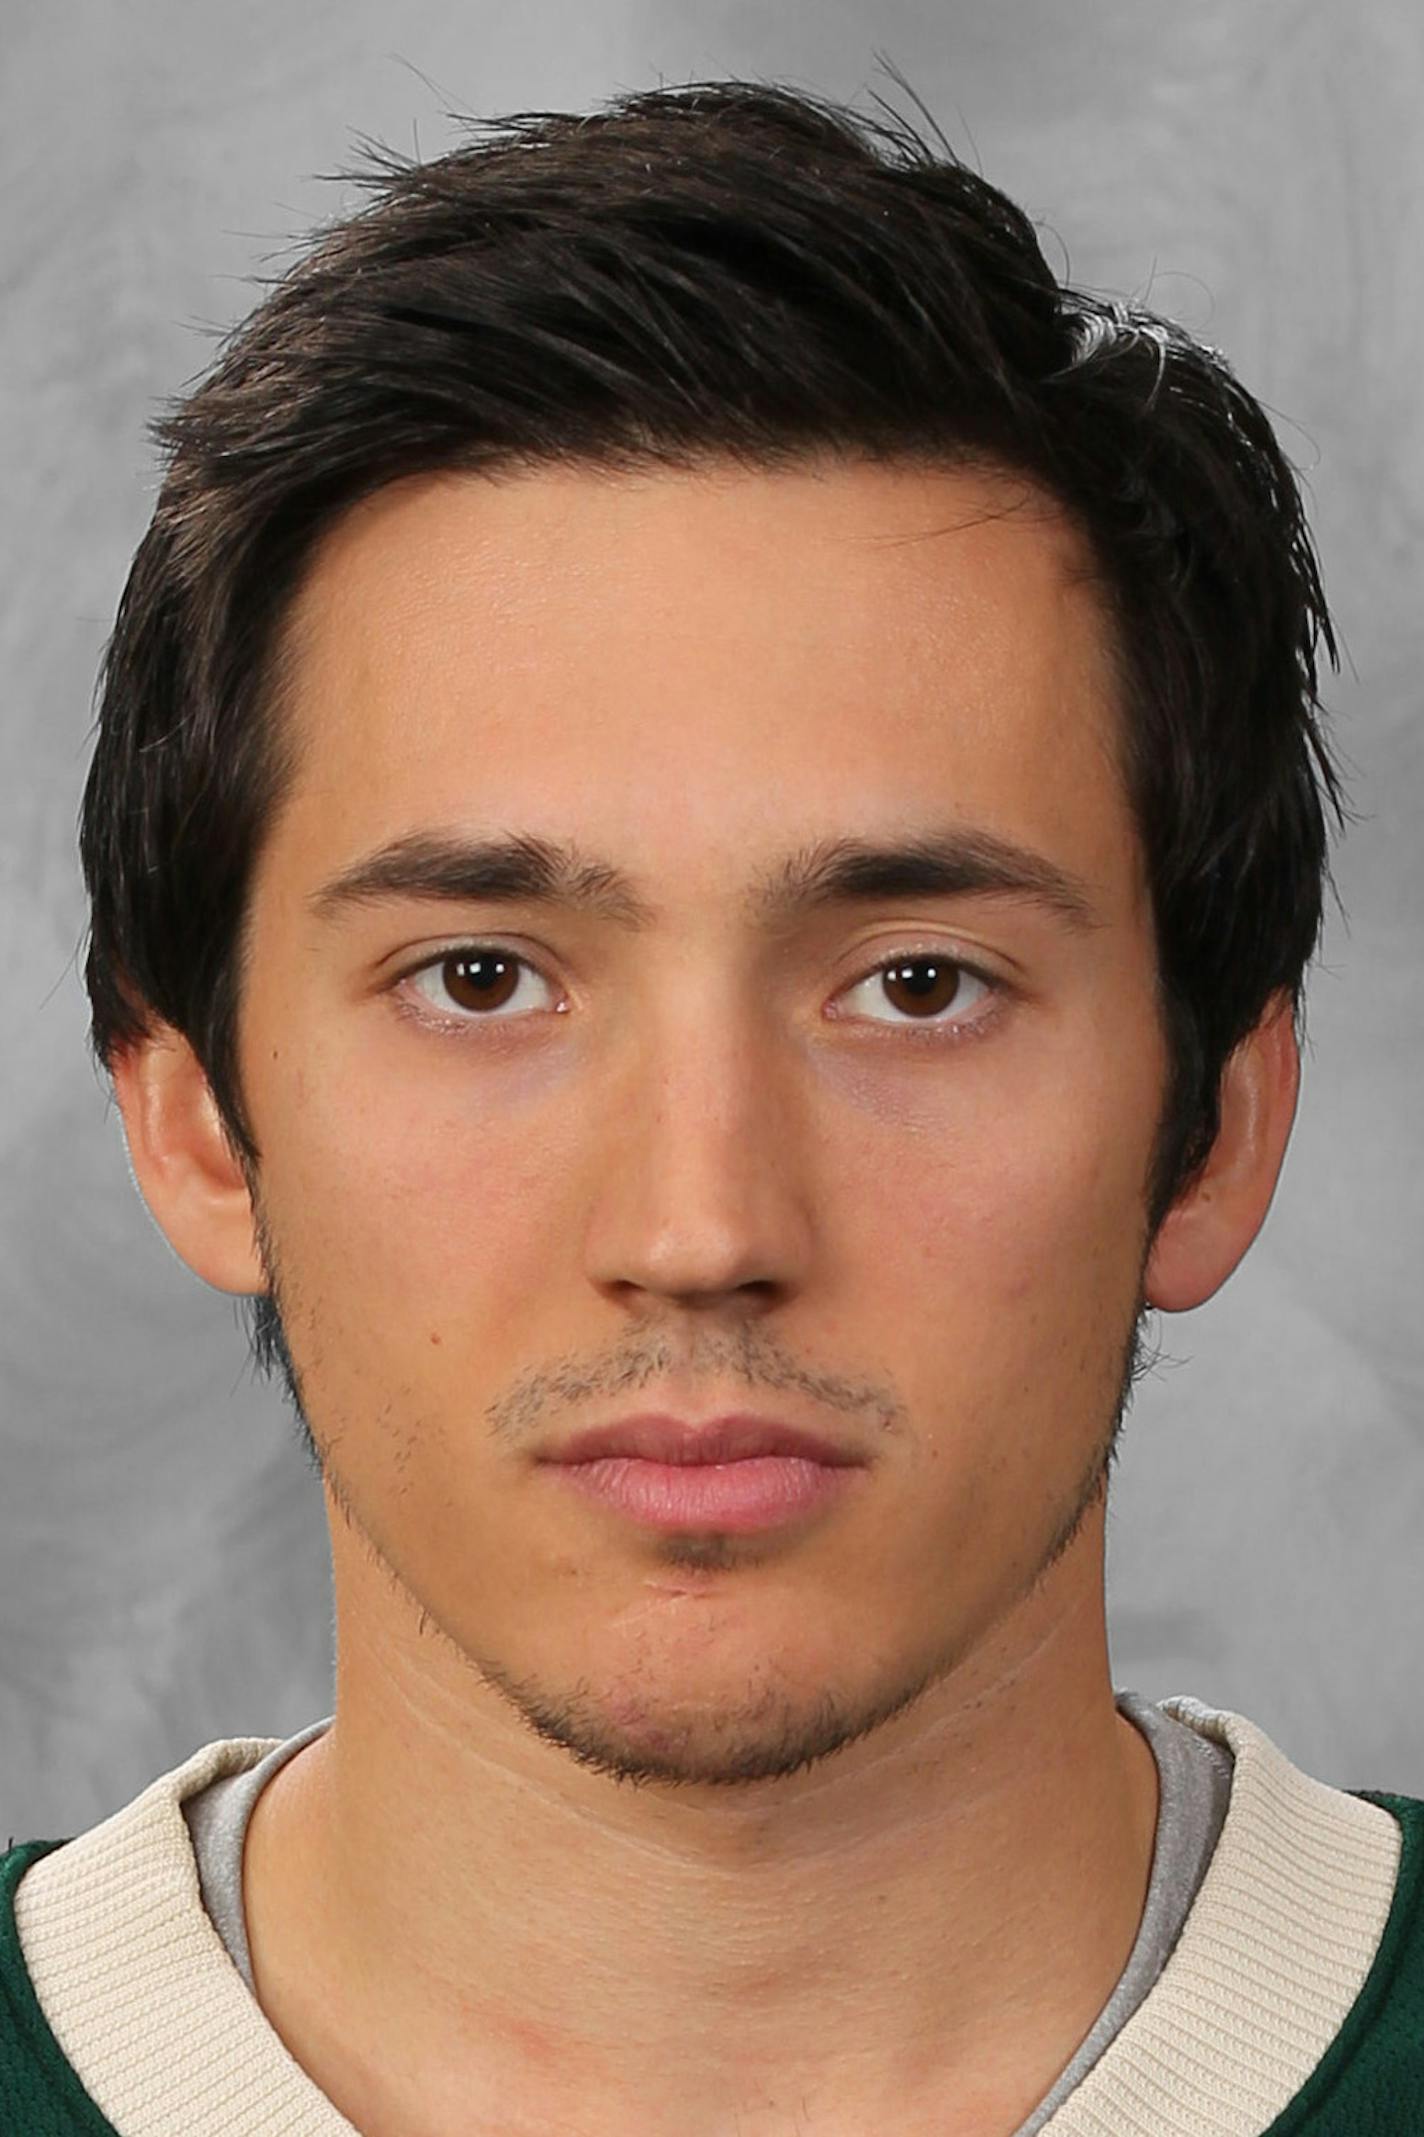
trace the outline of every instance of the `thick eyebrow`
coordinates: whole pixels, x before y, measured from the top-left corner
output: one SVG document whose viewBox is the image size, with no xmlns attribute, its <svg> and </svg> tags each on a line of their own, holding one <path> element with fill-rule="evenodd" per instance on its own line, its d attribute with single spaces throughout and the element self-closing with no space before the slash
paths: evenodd
<svg viewBox="0 0 1424 2137">
<path fill-rule="evenodd" d="M 1044 908 L 1076 932 L 1105 925 L 1084 882 L 1033 851 L 979 829 L 952 826 L 888 842 L 852 837 L 829 838 L 792 852 L 752 882 L 742 903 L 749 922 L 770 930 L 818 910 L 845 905 L 929 896 L 999 895 L 1024 899 Z M 659 915 L 638 893 L 634 882 L 610 861 L 586 854 L 575 844 L 522 833 L 472 840 L 432 832 L 408 834 L 366 854 L 310 895 L 309 906 L 319 918 L 330 921 L 355 907 L 399 898 L 449 903 L 531 903 L 587 913 L 637 933 L 653 927 Z"/>
</svg>

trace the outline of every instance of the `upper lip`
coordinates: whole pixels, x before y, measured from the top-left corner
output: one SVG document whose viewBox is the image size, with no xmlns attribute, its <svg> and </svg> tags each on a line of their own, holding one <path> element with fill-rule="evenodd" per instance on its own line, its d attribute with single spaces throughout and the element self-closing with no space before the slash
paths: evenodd
<svg viewBox="0 0 1424 2137">
<path fill-rule="evenodd" d="M 636 1457 L 671 1464 L 716 1463 L 769 1455 L 793 1456 L 839 1467 L 863 1462 L 864 1457 L 806 1430 L 747 1414 L 726 1415 L 694 1424 L 668 1415 L 642 1413 L 582 1432 L 543 1459 L 569 1464 L 611 1457 Z"/>
</svg>

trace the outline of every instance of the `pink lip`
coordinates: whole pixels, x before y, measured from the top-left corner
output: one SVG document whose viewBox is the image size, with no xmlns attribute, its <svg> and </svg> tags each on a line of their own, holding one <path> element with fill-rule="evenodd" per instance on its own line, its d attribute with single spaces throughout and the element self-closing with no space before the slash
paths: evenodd
<svg viewBox="0 0 1424 2137">
<path fill-rule="evenodd" d="M 864 1465 L 845 1462 L 833 1464 L 783 1454 L 754 1456 L 726 1462 L 666 1462 L 637 1457 L 606 1457 L 591 1461 L 559 1462 L 546 1465 L 551 1477 L 645 1527 L 669 1531 L 690 1529 L 738 1534 L 774 1528 L 807 1517 L 839 1499 L 866 1470 Z"/>
<path fill-rule="evenodd" d="M 864 1466 L 864 1458 L 804 1430 L 745 1414 L 727 1415 L 698 1424 L 648 1412 L 583 1432 L 542 1460 L 563 1464 L 584 1464 L 614 1458 L 630 1458 L 663 1465 L 725 1464 L 752 1461 L 762 1457 L 784 1457 L 831 1467 Z"/>
</svg>

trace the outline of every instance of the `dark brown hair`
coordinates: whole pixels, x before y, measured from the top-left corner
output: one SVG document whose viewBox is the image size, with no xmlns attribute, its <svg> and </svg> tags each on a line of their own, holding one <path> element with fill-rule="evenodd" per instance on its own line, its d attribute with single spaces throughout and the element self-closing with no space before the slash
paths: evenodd
<svg viewBox="0 0 1424 2137">
<path fill-rule="evenodd" d="M 1212 1149 L 1223 1064 L 1281 989 L 1301 1016 L 1303 974 L 1318 942 L 1327 872 L 1325 806 L 1341 814 L 1340 789 L 1320 720 L 1315 655 L 1336 652 L 1298 488 L 1264 413 L 1221 356 L 1160 317 L 1059 283 L 1023 211 L 943 147 L 938 157 L 903 119 L 884 124 L 784 85 L 723 80 L 624 96 L 592 115 L 535 112 L 465 123 L 468 139 L 426 164 L 368 146 L 362 211 L 325 228 L 225 344 L 205 381 L 153 427 L 168 461 L 153 519 L 133 561 L 103 665 L 98 737 L 83 806 L 81 848 L 93 919 L 87 965 L 94 1048 L 105 1065 L 160 1018 L 190 1039 L 234 1145 L 251 1171 L 259 1160 L 236 1071 L 244 911 L 252 863 L 290 772 L 277 713 L 281 626 L 314 543 L 347 505 L 396 478 L 434 469 L 685 466 L 719 456 L 769 471 L 823 453 L 914 462 L 993 461 L 1033 479 L 1065 506 L 1095 553 L 1122 671 L 1124 769 L 1151 890 L 1171 1074 L 1148 1199 L 1151 1230 Z"/>
</svg>

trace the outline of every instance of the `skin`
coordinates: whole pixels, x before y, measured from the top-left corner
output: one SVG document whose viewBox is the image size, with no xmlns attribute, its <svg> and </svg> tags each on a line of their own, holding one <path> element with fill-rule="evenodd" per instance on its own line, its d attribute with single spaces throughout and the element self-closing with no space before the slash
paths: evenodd
<svg viewBox="0 0 1424 2137">
<path fill-rule="evenodd" d="M 1211 1164 L 1149 1242 L 1145 1188 L 1166 1074 L 1145 874 L 1118 766 L 1119 710 L 1100 603 L 1076 536 L 1049 502 L 985 472 L 822 462 L 793 470 L 421 477 L 367 499 L 326 537 L 292 614 L 294 778 L 253 880 L 240 1048 L 265 1236 L 187 1041 L 160 1026 L 115 1071 L 138 1182 L 174 1247 L 209 1284 L 251 1294 L 273 1280 L 325 1475 L 338 1629 L 335 1722 L 258 1799 L 243 1883 L 259 2001 L 292 2054 L 365 2137 L 576 2131 L 580 2137 L 866 2137 L 884 2131 L 1007 2137 L 1050 2088 L 1114 1989 L 1137 1935 L 1151 1868 L 1159 1794 L 1148 1744 L 1114 1708 L 1105 1621 L 1103 1465 L 1138 1307 L 1195 1307 L 1225 1282 L 1263 1223 L 1292 1123 L 1299 1069 L 1288 1004 L 1278 1001 L 1228 1066 Z M 585 1426 L 649 1407 L 695 1416 L 757 1408 L 822 1430 L 870 1457 L 852 1492 L 813 1518 L 754 1538 L 657 1535 L 577 1497 L 533 1458 Z M 898 835 L 947 819 L 1014 838 L 1086 884 L 1097 924 L 1080 932 L 1024 897 L 959 894 L 874 902 L 763 935 L 737 902 L 754 872 L 830 834 Z M 657 922 L 637 938 L 592 915 L 391 898 L 318 920 L 312 891 L 393 836 L 514 830 L 573 838 L 634 874 Z M 459 1015 L 420 958 L 490 939 L 532 961 L 506 1005 L 448 1029 L 413 1016 Z M 993 998 L 968 981 L 930 1036 L 874 966 L 925 949 L 974 961 L 1007 983 Z"/>
</svg>

